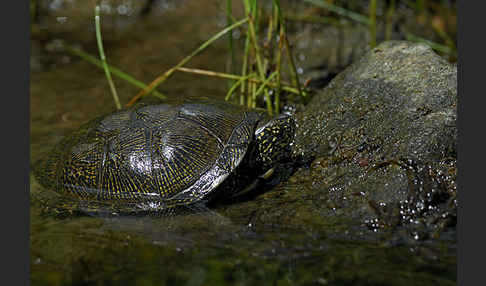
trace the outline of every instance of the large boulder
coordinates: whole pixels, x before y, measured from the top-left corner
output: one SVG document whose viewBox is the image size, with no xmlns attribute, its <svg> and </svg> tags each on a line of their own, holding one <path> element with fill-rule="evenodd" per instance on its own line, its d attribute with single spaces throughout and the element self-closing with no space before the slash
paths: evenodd
<svg viewBox="0 0 486 286">
<path fill-rule="evenodd" d="M 398 41 L 383 42 L 338 75 L 330 84 L 313 98 L 303 112 L 297 114 L 298 126 L 294 151 L 296 156 L 314 160 L 309 169 L 299 170 L 290 181 L 303 186 L 310 186 L 313 200 L 320 214 L 340 215 L 364 221 L 372 228 L 391 227 L 413 224 L 436 230 L 435 235 L 449 225 L 455 225 L 457 202 L 455 192 L 457 129 L 456 121 L 457 89 L 457 67 L 437 55 L 427 45 Z"/>
</svg>

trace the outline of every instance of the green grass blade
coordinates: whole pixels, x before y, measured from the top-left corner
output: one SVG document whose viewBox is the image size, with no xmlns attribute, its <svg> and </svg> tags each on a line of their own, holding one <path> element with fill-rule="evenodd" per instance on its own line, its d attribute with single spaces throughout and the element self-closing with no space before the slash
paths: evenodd
<svg viewBox="0 0 486 286">
<path fill-rule="evenodd" d="M 256 12 L 256 2 L 249 0 L 244 0 L 245 10 L 247 14 L 248 20 L 248 32 L 247 37 L 249 37 L 251 43 L 254 51 L 255 61 L 256 59 L 258 74 L 263 81 L 265 77 L 265 72 L 263 68 L 263 64 L 261 59 L 261 55 L 257 34 L 255 22 L 257 13 Z"/>
<path fill-rule="evenodd" d="M 244 53 L 243 57 L 242 72 L 242 76 L 244 77 L 247 75 L 248 63 L 250 47 L 249 31 L 247 31 L 247 36 L 245 40 Z M 247 82 L 243 82 L 241 85 L 240 94 L 240 105 L 244 105 L 246 88 L 247 88 L 246 83 Z"/>
<path fill-rule="evenodd" d="M 256 107 L 256 99 L 262 92 L 262 90 L 265 94 L 265 102 L 269 115 L 273 115 L 273 108 L 272 103 L 269 92 L 266 88 L 272 79 L 278 74 L 276 70 L 267 78 L 265 80 L 257 90 L 253 92 L 252 96 L 253 100 L 253 102 L 252 100 L 253 106 L 251 107 Z"/>
<path fill-rule="evenodd" d="M 255 83 L 261 83 L 263 82 L 256 74 L 252 73 L 249 75 L 245 76 L 222 73 L 198 69 L 180 67 L 175 70 L 185 72 L 196 74 L 218 77 L 222 78 L 235 80 L 239 80 L 243 78 L 250 82 Z M 295 94 L 299 94 L 298 90 L 287 83 L 281 82 L 281 89 Z M 267 85 L 273 87 L 271 88 L 275 88 L 278 86 L 274 83 L 268 81 Z M 306 96 L 306 94 L 303 90 L 303 95 Z"/>
<path fill-rule="evenodd" d="M 229 72 L 233 74 L 237 73 L 236 72 L 236 57 L 234 49 L 234 44 L 233 33 L 229 33 L 228 36 L 228 46 L 230 54 L 230 63 Z M 226 9 L 227 17 L 227 26 L 231 26 L 233 24 L 232 9 L 232 0 L 227 0 L 227 11 Z M 231 87 L 232 86 L 234 85 L 234 81 L 229 79 L 228 83 Z"/>
<path fill-rule="evenodd" d="M 412 41 L 416 42 L 423 43 L 429 46 L 433 49 L 450 55 L 457 56 L 457 52 L 453 49 L 447 46 L 437 43 L 431 41 L 414 35 L 409 33 L 407 35 L 406 33 L 406 38 L 408 41 Z"/>
<path fill-rule="evenodd" d="M 386 21 L 385 28 L 385 40 L 391 40 L 393 27 L 393 17 L 395 13 L 395 7 L 396 5 L 395 0 L 390 0 L 387 11 L 385 17 Z"/>
<path fill-rule="evenodd" d="M 296 86 L 300 96 L 304 96 L 304 94 L 302 93 L 299 80 L 298 75 L 291 51 L 289 42 L 288 41 L 283 15 L 280 8 L 280 4 L 279 0 L 274 0 L 273 2 L 277 10 L 279 19 L 280 27 L 281 31 L 280 32 L 280 41 L 284 41 L 286 52 L 287 57 L 290 65 L 290 69 L 292 81 L 293 85 Z"/>
<path fill-rule="evenodd" d="M 371 42 L 370 43 L 371 48 L 373 48 L 375 47 L 377 43 L 376 41 L 377 37 L 377 33 L 376 28 L 377 30 L 376 21 L 376 14 L 377 4 L 377 0 L 371 0 L 370 3 L 369 14 L 370 12 L 370 21 L 369 25 L 370 37 Z"/>
<path fill-rule="evenodd" d="M 188 61 L 205 49 L 215 41 L 228 32 L 241 25 L 247 22 L 249 18 L 245 18 L 229 26 L 222 30 L 205 42 L 188 56 L 186 57 L 177 64 L 173 69 L 184 66 Z"/>
<path fill-rule="evenodd" d="M 339 15 L 346 17 L 363 24 L 368 25 L 370 24 L 370 19 L 367 17 L 358 13 L 353 12 L 329 3 L 321 0 L 304 0 L 304 1 L 315 5 L 319 7 L 327 9 Z"/>
<path fill-rule="evenodd" d="M 205 42 L 189 55 L 179 62 L 177 65 L 170 69 L 150 83 L 149 86 L 140 92 L 133 98 L 132 98 L 128 104 L 130 106 L 136 102 L 139 98 L 151 92 L 159 85 L 169 78 L 177 68 L 181 67 L 191 60 L 194 56 L 201 52 L 215 41 L 228 32 L 241 25 L 247 22 L 249 18 L 245 18 L 222 30 Z"/>
<path fill-rule="evenodd" d="M 99 51 L 100 57 L 104 71 L 108 81 L 112 95 L 116 105 L 117 109 L 121 109 L 122 108 L 113 82 L 111 76 L 110 71 L 108 68 L 102 42 L 101 30 L 100 26 L 100 6 L 96 5 L 94 9 L 95 11 L 95 19 L 96 37 Z"/>
<path fill-rule="evenodd" d="M 136 79 L 124 72 L 117 68 L 107 64 L 108 69 L 110 70 L 112 74 L 129 83 L 139 88 L 143 89 L 147 87 L 146 84 Z M 69 46 L 66 46 L 66 51 L 81 58 L 82 59 L 102 69 L 103 69 L 103 65 L 101 61 L 85 52 L 78 49 L 73 48 Z M 157 91 L 153 91 L 153 94 L 162 99 L 166 99 L 167 97 Z"/>
<path fill-rule="evenodd" d="M 246 77 L 242 77 L 232 85 L 230 89 L 229 89 L 225 98 L 226 101 L 230 100 L 231 96 L 238 87 L 239 86 L 249 78 L 249 76 L 244 76 Z"/>
</svg>

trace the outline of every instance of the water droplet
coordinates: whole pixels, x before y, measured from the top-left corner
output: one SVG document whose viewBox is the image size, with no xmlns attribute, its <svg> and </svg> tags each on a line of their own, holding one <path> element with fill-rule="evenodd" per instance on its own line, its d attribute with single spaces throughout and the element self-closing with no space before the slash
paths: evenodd
<svg viewBox="0 0 486 286">
<path fill-rule="evenodd" d="M 62 16 L 61 17 L 57 17 L 56 19 L 58 23 L 63 24 L 67 22 L 68 18 L 69 17 Z"/>
<path fill-rule="evenodd" d="M 117 8 L 117 10 L 118 14 L 123 15 L 124 15 L 128 14 L 129 8 L 128 9 L 127 5 L 121 4 L 123 5 L 119 5 Z"/>
</svg>

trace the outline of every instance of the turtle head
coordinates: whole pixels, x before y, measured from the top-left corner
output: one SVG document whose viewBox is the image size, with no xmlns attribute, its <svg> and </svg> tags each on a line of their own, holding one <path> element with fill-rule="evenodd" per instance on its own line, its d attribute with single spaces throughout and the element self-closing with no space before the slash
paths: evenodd
<svg viewBox="0 0 486 286">
<path fill-rule="evenodd" d="M 294 137 L 295 129 L 295 122 L 292 115 L 282 114 L 272 118 L 267 118 L 259 122 L 255 131 L 256 153 L 256 162 L 265 169 L 269 169 L 277 163 L 282 162 L 289 159 L 291 155 L 291 149 Z"/>
</svg>

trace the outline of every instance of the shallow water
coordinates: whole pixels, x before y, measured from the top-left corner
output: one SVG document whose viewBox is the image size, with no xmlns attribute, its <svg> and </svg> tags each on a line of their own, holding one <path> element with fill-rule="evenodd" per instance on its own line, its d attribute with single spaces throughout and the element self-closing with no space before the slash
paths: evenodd
<svg viewBox="0 0 486 286">
<path fill-rule="evenodd" d="M 308 196 L 311 186 L 301 186 L 287 182 L 252 200 L 220 207 L 203 214 L 165 218 L 135 217 L 52 216 L 43 214 L 39 205 L 32 199 L 30 211 L 30 243 L 31 281 L 33 285 L 222 285 L 343 285 L 455 285 L 456 273 L 455 234 L 441 242 L 430 243 L 389 239 L 389 233 L 375 233 L 361 225 L 325 214 L 317 218 L 307 211 L 311 202 Z M 31 162 L 35 162 L 64 136 L 88 120 L 115 109 L 103 70 L 57 49 L 59 45 L 74 45 L 96 56 L 97 52 L 91 7 L 80 6 L 77 1 L 39 1 L 48 9 L 41 19 L 39 34 L 34 35 L 32 45 L 32 65 L 30 78 Z M 147 83 L 174 65 L 211 36 L 223 28 L 225 23 L 224 1 L 160 1 L 146 18 L 133 18 L 142 5 L 135 1 L 104 1 L 106 14 L 102 17 L 105 51 L 109 63 Z M 227 81 L 195 75 L 177 73 L 158 89 L 173 100 L 197 97 L 224 98 L 227 86 Z M 187 66 L 225 72 L 227 64 L 226 40 L 222 39 L 192 60 Z M 139 90 L 117 78 L 113 78 L 122 103 L 128 102 Z M 43 190 L 31 175 L 31 194 Z M 55 2 L 63 2 L 63 8 L 53 9 Z M 135 9 L 132 16 L 120 7 Z M 302 49 L 303 62 L 309 61 Z M 235 16 L 242 12 L 235 7 Z M 315 66 L 323 61 L 315 59 Z"/>
</svg>

